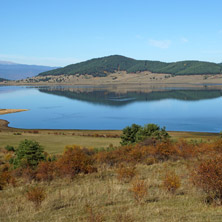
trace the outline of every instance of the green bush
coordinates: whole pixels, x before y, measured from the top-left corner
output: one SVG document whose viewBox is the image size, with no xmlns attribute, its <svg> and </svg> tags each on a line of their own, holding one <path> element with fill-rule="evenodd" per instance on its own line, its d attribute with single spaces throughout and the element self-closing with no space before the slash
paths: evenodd
<svg viewBox="0 0 222 222">
<path fill-rule="evenodd" d="M 27 167 L 34 168 L 38 165 L 39 162 L 44 160 L 45 158 L 44 154 L 43 153 L 44 151 L 42 147 L 38 142 L 30 140 L 24 139 L 26 140 L 21 141 L 18 147 L 15 151 L 15 156 L 13 160 L 11 161 L 14 166 L 14 168 L 22 167 L 23 168 Z"/>
<path fill-rule="evenodd" d="M 15 148 L 14 147 L 10 145 L 6 145 L 5 148 L 6 150 L 10 152 L 10 151 L 14 152 L 15 150 Z"/>
<path fill-rule="evenodd" d="M 127 127 L 123 129 L 123 132 L 121 136 L 121 145 L 128 145 L 136 142 L 136 136 L 139 130 L 143 129 L 142 128 L 141 126 L 136 124 L 132 124 L 131 126 L 127 126 Z"/>
<path fill-rule="evenodd" d="M 132 144 L 136 142 L 140 142 L 143 141 L 148 138 L 151 138 L 155 140 L 159 140 L 159 141 L 168 139 L 170 137 L 166 130 L 165 131 L 165 127 L 161 128 L 158 125 L 154 124 L 148 124 L 143 127 L 140 127 L 142 126 L 136 124 L 132 124 L 132 126 L 127 126 L 127 127 L 123 129 L 123 132 L 121 138 L 121 145 L 127 145 Z"/>
</svg>

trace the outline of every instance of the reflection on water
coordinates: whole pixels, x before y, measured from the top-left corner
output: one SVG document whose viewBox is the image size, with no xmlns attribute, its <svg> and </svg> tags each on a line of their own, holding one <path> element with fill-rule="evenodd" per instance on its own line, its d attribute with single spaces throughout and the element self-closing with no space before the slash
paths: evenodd
<svg viewBox="0 0 222 222">
<path fill-rule="evenodd" d="M 0 103 L 2 108 L 28 109 L 31 111 L 12 114 L 8 114 L 1 117 L 11 122 L 10 126 L 29 129 L 33 128 L 46 129 L 122 129 L 128 125 L 135 123 L 142 125 L 149 123 L 155 123 L 161 126 L 166 126 L 167 130 L 194 131 L 217 132 L 222 130 L 222 86 L 201 86 L 196 87 L 190 86 L 184 86 L 166 85 L 164 86 L 143 87 L 138 88 L 132 87 L 127 89 L 125 86 L 93 87 L 71 87 L 67 86 L 41 87 L 0 87 Z"/>
<path fill-rule="evenodd" d="M 164 88 L 154 89 L 130 89 L 132 90 L 126 89 L 122 90 L 120 89 L 116 90 L 103 88 L 84 88 L 64 87 L 58 86 L 56 87 L 43 87 L 39 88 L 39 92 L 51 94 L 59 96 L 63 96 L 71 99 L 89 102 L 96 104 L 100 104 L 114 106 L 122 106 L 139 101 L 156 101 L 166 99 L 173 99 L 189 101 L 195 101 L 207 99 L 217 98 L 222 96 L 222 89 L 216 89 L 212 88 L 202 87 L 198 89 L 174 88 L 168 88 L 162 89 Z"/>
</svg>

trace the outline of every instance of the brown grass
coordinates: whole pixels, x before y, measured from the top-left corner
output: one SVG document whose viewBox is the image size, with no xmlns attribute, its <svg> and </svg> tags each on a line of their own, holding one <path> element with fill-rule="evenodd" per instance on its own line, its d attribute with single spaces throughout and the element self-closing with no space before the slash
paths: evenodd
<svg viewBox="0 0 222 222">
<path fill-rule="evenodd" d="M 71 161 L 75 169 L 76 166 L 84 166 L 73 178 L 56 176 L 48 184 L 48 178 L 37 181 L 33 179 L 30 180 L 31 186 L 23 177 L 19 176 L 16 188 L 11 184 L 6 184 L 0 192 L 0 221 L 47 221 L 45 222 L 54 221 L 120 221 L 156 221 L 160 222 L 183 221 L 221 221 L 221 207 L 206 203 L 206 195 L 201 189 L 197 189 L 190 181 L 190 174 L 195 166 L 208 159 L 221 153 L 222 142 L 218 140 L 213 143 L 188 143 L 181 141 L 175 144 L 157 144 L 153 147 L 138 145 L 134 147 L 124 147 L 110 151 L 103 151 L 98 153 L 106 153 L 106 156 L 100 156 L 91 149 L 86 149 L 75 146 L 76 152 L 69 151 L 70 147 L 67 147 L 66 154 L 61 164 Z M 129 183 L 121 183 L 117 177 L 118 164 L 124 164 L 125 169 L 130 169 L 132 165 L 136 167 L 136 178 Z M 47 195 L 41 199 L 41 207 L 34 207 L 27 198 L 27 191 L 31 187 L 41 187 Z M 0 155 L 2 163 L 1 172 L 9 169 L 5 165 L 8 160 L 3 159 L 7 152 L 2 149 Z M 46 173 L 51 171 L 50 166 L 40 166 L 41 177 L 44 178 Z M 86 174 L 85 168 L 92 164 L 91 160 L 97 169 L 97 171 Z M 170 184 L 169 191 L 174 190 L 172 195 L 168 190 L 168 185 L 166 185 L 167 189 L 163 189 L 163 177 Z M 123 175 L 131 174 L 131 170 L 123 170 Z M 151 164 L 147 164 L 147 158 L 154 158 Z M 179 177 L 179 187 L 171 183 L 178 182 L 175 177 Z M 171 178 L 172 174 L 166 175 L 168 172 L 172 172 L 176 176 Z M 165 152 L 168 146 L 170 152 Z M 175 145 L 177 149 L 170 147 Z M 114 160 L 114 164 L 109 163 Z M 167 158 L 161 158 L 166 156 L 167 153 Z"/>
</svg>

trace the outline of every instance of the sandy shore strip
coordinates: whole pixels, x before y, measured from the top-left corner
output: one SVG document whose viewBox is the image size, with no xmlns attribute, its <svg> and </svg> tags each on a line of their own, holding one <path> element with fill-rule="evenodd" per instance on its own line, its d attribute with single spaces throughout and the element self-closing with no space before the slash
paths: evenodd
<svg viewBox="0 0 222 222">
<path fill-rule="evenodd" d="M 0 115 L 8 114 L 13 113 L 19 112 L 28 111 L 28 109 L 0 109 Z"/>
</svg>

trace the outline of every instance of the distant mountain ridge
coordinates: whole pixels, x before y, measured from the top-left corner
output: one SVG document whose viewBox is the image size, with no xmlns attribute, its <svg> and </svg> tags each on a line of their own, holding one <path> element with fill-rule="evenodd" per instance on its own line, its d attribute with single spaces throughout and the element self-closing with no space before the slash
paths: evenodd
<svg viewBox="0 0 222 222">
<path fill-rule="evenodd" d="M 74 64 L 66 66 L 66 67 L 53 70 L 45 72 L 39 74 L 40 76 L 55 75 L 77 75 L 75 74 L 83 75 L 88 74 L 97 77 L 102 77 L 106 76 L 110 73 L 113 73 L 117 71 L 125 71 L 128 73 L 133 73 L 145 71 L 149 71 L 153 73 L 161 73 L 177 75 L 182 75 L 205 74 L 218 74 L 222 73 L 222 64 L 212 63 L 213 62 L 191 61 L 184 61 L 168 63 L 164 62 L 157 61 L 141 60 L 137 60 L 130 58 L 118 55 L 109 56 L 93 59 L 87 61 Z"/>
<path fill-rule="evenodd" d="M 18 64 L 13 62 L 7 61 L 0 61 L 0 64 L 3 65 L 7 65 Z"/>
<path fill-rule="evenodd" d="M 59 67 L 40 66 L 38 65 L 31 65 L 19 64 L 11 62 L 5 61 L 0 61 L 0 78 L 12 80 L 17 80 L 24 79 L 29 77 L 33 77 L 37 75 L 42 72 L 48 71 Z"/>
</svg>

